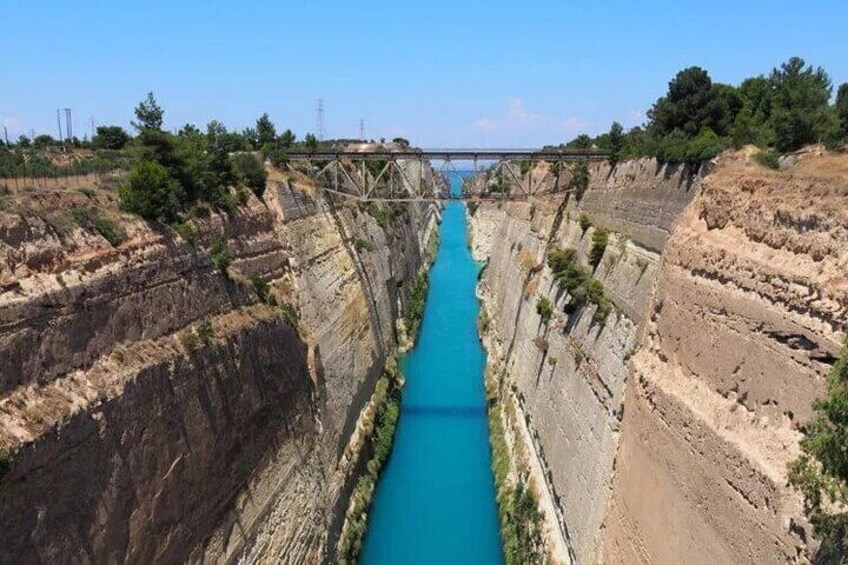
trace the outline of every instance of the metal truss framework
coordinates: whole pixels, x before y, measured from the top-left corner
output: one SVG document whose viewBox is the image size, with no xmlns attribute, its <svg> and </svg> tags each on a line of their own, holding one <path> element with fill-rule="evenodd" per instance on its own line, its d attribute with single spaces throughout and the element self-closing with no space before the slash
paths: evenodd
<svg viewBox="0 0 848 565">
<path fill-rule="evenodd" d="M 502 200 L 523 200 L 536 195 L 567 192 L 570 175 L 566 175 L 569 162 L 607 159 L 606 153 L 595 151 L 564 151 L 465 149 L 438 149 L 417 151 L 336 151 L 292 152 L 287 154 L 286 168 L 308 175 L 320 190 L 343 197 L 364 201 Z M 461 194 L 451 193 L 448 173 L 466 173 Z M 544 163 L 544 171 L 541 177 L 533 172 L 540 163 Z M 525 175 L 518 168 L 525 164 Z M 457 167 L 456 163 L 465 163 L 465 167 Z M 431 166 L 433 162 L 441 163 L 438 167 Z"/>
</svg>

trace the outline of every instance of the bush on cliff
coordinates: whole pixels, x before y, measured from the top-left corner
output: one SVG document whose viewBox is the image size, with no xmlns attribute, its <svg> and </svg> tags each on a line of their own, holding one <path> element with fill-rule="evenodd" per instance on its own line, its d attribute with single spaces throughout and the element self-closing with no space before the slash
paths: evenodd
<svg viewBox="0 0 848 565">
<path fill-rule="evenodd" d="M 592 245 L 589 254 L 589 262 L 595 269 L 599 264 L 604 254 L 609 241 L 609 231 L 604 228 L 598 228 L 592 235 Z"/>
<path fill-rule="evenodd" d="M 537 314 L 539 314 L 543 323 L 547 324 L 552 316 L 553 312 L 553 307 L 551 302 L 548 297 L 543 296 L 538 299 L 536 304 L 536 308 Z"/>
<path fill-rule="evenodd" d="M 824 563 L 841 563 L 848 550 L 848 467 L 848 451 L 845 446 L 848 435 L 848 340 L 845 341 L 840 358 L 829 372 L 826 397 L 816 400 L 813 405 L 814 415 L 808 428 L 806 437 L 801 441 L 802 454 L 789 465 L 789 483 L 803 495 L 805 512 L 814 528 L 814 533 L 822 542 L 817 560 Z"/>
<path fill-rule="evenodd" d="M 174 178 L 170 176 L 166 168 L 156 161 L 148 160 L 142 160 L 133 165 L 130 171 L 127 182 L 119 186 L 118 191 L 122 206 L 125 210 L 135 213 L 148 220 L 156 220 L 173 221 L 177 219 L 177 213 L 181 209 L 185 195 L 180 185 Z"/>
<path fill-rule="evenodd" d="M 252 153 L 239 153 L 230 157 L 231 164 L 237 178 L 254 193 L 257 197 L 261 198 L 265 190 L 267 178 L 267 173 L 261 161 Z"/>
<path fill-rule="evenodd" d="M 423 272 L 414 279 L 404 312 L 404 316 L 410 337 L 414 341 L 418 334 L 423 317 L 427 294 L 429 286 L 429 281 L 427 272 Z"/>
</svg>

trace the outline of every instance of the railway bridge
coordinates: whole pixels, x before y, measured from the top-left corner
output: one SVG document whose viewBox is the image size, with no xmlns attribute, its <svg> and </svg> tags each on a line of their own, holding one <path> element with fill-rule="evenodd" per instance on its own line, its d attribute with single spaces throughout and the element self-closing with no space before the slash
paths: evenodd
<svg viewBox="0 0 848 565">
<path fill-rule="evenodd" d="M 608 153 L 594 150 L 504 149 L 369 149 L 363 150 L 324 150 L 287 152 L 284 167 L 293 173 L 305 175 L 313 181 L 318 189 L 345 198 L 367 201 L 502 200 L 523 200 L 536 195 L 569 192 L 575 163 L 607 159 Z M 461 174 L 464 178 L 461 191 L 451 191 L 447 177 L 450 173 Z"/>
</svg>

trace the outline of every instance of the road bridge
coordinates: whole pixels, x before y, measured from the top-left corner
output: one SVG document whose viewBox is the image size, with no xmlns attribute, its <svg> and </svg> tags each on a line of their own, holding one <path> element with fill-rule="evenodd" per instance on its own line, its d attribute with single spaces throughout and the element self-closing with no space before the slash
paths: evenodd
<svg viewBox="0 0 848 565">
<path fill-rule="evenodd" d="M 319 190 L 342 197 L 365 201 L 492 200 L 523 200 L 536 195 L 569 192 L 575 163 L 607 159 L 608 153 L 595 150 L 509 149 L 369 149 L 360 151 L 346 149 L 287 152 L 283 164 L 290 172 L 306 176 L 313 181 Z M 463 174 L 464 180 L 461 192 L 452 192 L 447 177 L 450 173 Z"/>
</svg>

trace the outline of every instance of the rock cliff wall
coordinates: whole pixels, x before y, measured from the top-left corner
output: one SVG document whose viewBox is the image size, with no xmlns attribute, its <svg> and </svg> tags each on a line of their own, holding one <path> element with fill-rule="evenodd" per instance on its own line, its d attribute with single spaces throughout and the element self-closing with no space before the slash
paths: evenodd
<svg viewBox="0 0 848 565">
<path fill-rule="evenodd" d="M 815 544 L 805 530 L 799 498 L 786 487 L 786 464 L 797 455 L 800 432 L 811 414 L 810 402 L 824 391 L 824 377 L 840 346 L 848 319 L 848 159 L 809 152 L 780 172 L 762 169 L 745 153 L 722 156 L 714 172 L 705 179 L 700 195 L 680 217 L 667 246 L 639 351 L 633 357 L 614 485 L 606 526 L 604 555 L 609 562 L 667 562 L 686 557 L 690 563 L 758 563 L 805 562 L 813 558 Z"/>
<path fill-rule="evenodd" d="M 135 562 L 200 560 L 318 562 L 331 551 L 343 517 L 349 471 L 346 447 L 385 360 L 397 344 L 396 320 L 409 282 L 425 262 L 427 242 L 436 227 L 437 211 L 431 207 L 397 209 L 381 227 L 370 213 L 312 196 L 312 188 L 273 172 L 262 202 L 254 197 L 234 214 L 197 214 L 187 241 L 168 227 L 149 224 L 118 212 L 112 190 L 32 192 L 0 212 L 0 441 L 4 474 L 0 479 L 0 562 Z M 109 218 L 126 232 L 124 240 L 114 248 L 90 226 L 91 214 Z M 232 260 L 226 277 L 211 262 L 209 246 L 222 233 Z M 257 277 L 269 283 L 271 299 L 262 299 L 254 283 Z"/>
<path fill-rule="evenodd" d="M 796 452 L 799 432 L 840 341 L 845 321 L 845 214 L 847 198 L 843 163 L 835 158 L 804 156 L 787 171 L 770 173 L 739 152 L 692 176 L 647 160 L 591 167 L 591 184 L 580 204 L 547 198 L 531 203 L 483 204 L 472 215 L 471 227 L 476 257 L 488 261 L 479 287 L 489 318 L 486 338 L 490 353 L 490 368 L 502 372 L 532 444 L 528 454 L 543 470 L 535 488 L 556 510 L 556 525 L 548 534 L 563 536 L 576 562 L 773 562 L 809 558 L 798 498 L 785 487 L 785 464 Z M 603 323 L 594 320 L 594 305 L 567 315 L 568 296 L 559 291 L 544 257 L 551 248 L 575 248 L 585 266 L 593 231 L 600 226 L 612 230 L 609 246 L 592 276 L 601 281 L 615 308 Z M 540 296 L 548 296 L 555 305 L 553 318 L 545 325 L 535 307 Z M 583 232 L 577 219 L 585 211 L 594 225 Z M 821 201 L 809 211 L 804 201 Z"/>
</svg>

